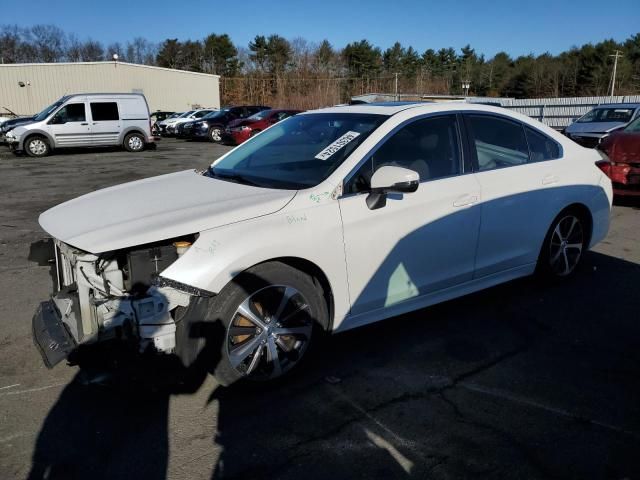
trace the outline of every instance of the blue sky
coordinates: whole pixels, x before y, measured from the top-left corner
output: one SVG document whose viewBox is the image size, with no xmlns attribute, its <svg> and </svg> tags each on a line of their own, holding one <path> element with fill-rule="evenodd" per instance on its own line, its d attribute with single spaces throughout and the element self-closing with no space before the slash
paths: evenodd
<svg viewBox="0 0 640 480">
<path fill-rule="evenodd" d="M 326 38 L 337 48 L 364 37 L 383 49 L 398 41 L 422 52 L 427 48 L 453 47 L 458 49 L 468 43 L 480 53 L 491 56 L 502 49 L 513 55 L 550 52 L 557 53 L 573 46 L 610 38 L 623 40 L 640 31 L 640 0 L 617 0 L 613 2 L 585 0 L 492 1 L 430 0 L 363 1 L 341 0 L 261 0 L 140 1 L 50 0 L 28 0 L 3 9 L 0 23 L 28 26 L 32 23 L 51 23 L 77 35 L 80 39 L 93 38 L 106 44 L 116 41 L 125 42 L 138 35 L 157 42 L 169 37 L 184 39 L 199 39 L 212 32 L 229 34 L 235 43 L 244 46 L 257 34 L 277 33 L 287 38 L 301 36 L 314 43 Z M 38 15 L 27 15 L 27 8 Z"/>
</svg>

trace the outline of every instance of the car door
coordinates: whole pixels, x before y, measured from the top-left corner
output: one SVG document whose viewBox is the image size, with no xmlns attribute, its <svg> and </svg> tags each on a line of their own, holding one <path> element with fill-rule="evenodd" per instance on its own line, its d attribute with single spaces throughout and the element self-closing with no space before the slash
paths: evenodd
<svg viewBox="0 0 640 480">
<path fill-rule="evenodd" d="M 390 307 L 417 297 L 471 280 L 480 218 L 478 206 L 480 191 L 476 178 L 471 174 L 464 174 L 459 124 L 456 114 L 448 114 L 416 120 L 404 125 L 379 145 L 345 183 L 344 193 L 339 202 L 343 225 L 346 258 L 352 313 L 357 314 Z M 367 208 L 368 185 L 373 172 L 383 165 L 397 165 L 419 172 L 421 182 L 417 191 L 409 194 L 390 194 L 385 207 L 373 210 Z"/>
<path fill-rule="evenodd" d="M 49 120 L 47 127 L 48 131 L 54 139 L 55 147 L 64 147 L 83 146 L 90 143 L 90 127 L 87 119 L 86 110 L 86 102 L 82 101 L 74 101 L 65 105 L 57 111 L 55 115 Z"/>
<path fill-rule="evenodd" d="M 529 143 L 534 147 L 535 135 L 541 135 L 556 144 L 542 134 L 524 125 L 512 119 L 497 115 L 469 113 L 464 115 L 472 154 L 477 168 L 476 177 L 482 190 L 481 221 L 475 271 L 475 277 L 478 278 L 531 264 L 537 260 L 541 243 L 560 203 L 561 190 L 555 190 L 562 185 L 562 175 L 552 157 L 558 158 L 560 154 L 559 146 L 552 152 L 529 153 Z"/>
<path fill-rule="evenodd" d="M 120 133 L 122 129 L 118 104 L 116 101 L 96 100 L 90 101 L 91 121 L 91 141 L 92 145 L 118 145 L 120 138 Z"/>
</svg>

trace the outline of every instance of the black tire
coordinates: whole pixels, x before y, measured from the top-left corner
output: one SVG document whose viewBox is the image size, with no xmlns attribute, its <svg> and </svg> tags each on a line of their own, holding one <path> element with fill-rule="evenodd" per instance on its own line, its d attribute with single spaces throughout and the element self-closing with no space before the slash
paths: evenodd
<svg viewBox="0 0 640 480">
<path fill-rule="evenodd" d="M 124 149 L 130 152 L 140 152 L 144 150 L 145 146 L 145 139 L 143 135 L 137 132 L 133 132 L 126 135 L 124 139 L 123 144 Z"/>
<path fill-rule="evenodd" d="M 51 151 L 51 149 L 47 138 L 43 136 L 39 135 L 32 135 L 26 139 L 23 146 L 23 150 L 31 157 L 43 157 L 49 155 Z"/>
<path fill-rule="evenodd" d="M 240 381 L 248 380 L 260 383 L 271 382 L 287 376 L 298 369 L 310 355 L 312 346 L 318 343 L 329 323 L 327 305 L 321 289 L 310 276 L 301 271 L 280 262 L 269 262 L 254 267 L 242 273 L 231 282 L 216 296 L 209 300 L 192 305 L 178 320 L 177 343 L 176 352 L 185 366 L 190 366 L 206 364 L 208 370 L 220 384 L 227 386 Z M 249 321 L 237 312 L 241 305 L 260 296 L 266 300 L 260 307 L 266 319 L 273 318 L 272 328 L 274 332 L 289 318 L 293 318 L 295 324 L 288 328 L 309 329 L 303 336 L 294 337 L 285 335 L 278 337 L 273 333 L 250 326 L 239 326 L 238 320 Z M 240 365 L 232 363 L 232 352 L 250 348 L 252 352 Z M 286 309 L 273 308 L 287 296 L 278 297 L 279 292 L 290 291 L 284 287 L 297 291 L 288 299 Z M 286 340 L 290 343 L 283 347 L 300 345 L 299 349 L 285 350 L 280 344 Z M 270 348 L 275 348 L 277 362 L 271 362 Z M 232 332 L 254 329 L 251 334 L 242 333 L 232 336 Z M 273 310 L 280 310 L 281 316 L 273 315 Z M 252 303 L 255 314 L 258 303 Z M 255 353 L 249 344 L 256 345 Z M 249 376 L 244 372 L 252 368 Z M 274 305 L 267 305 L 272 298 Z M 239 337 L 248 337 L 236 342 Z M 308 306 L 304 311 L 300 305 Z"/>
<path fill-rule="evenodd" d="M 536 275 L 546 279 L 561 279 L 569 277 L 574 274 L 588 246 L 589 236 L 589 223 L 583 212 L 578 209 L 569 208 L 562 211 L 553 221 L 545 237 L 539 256 L 536 269 Z"/>
<path fill-rule="evenodd" d="M 208 138 L 210 142 L 217 143 L 221 143 L 223 139 L 223 128 L 220 126 L 212 126 L 209 130 L 208 134 Z"/>
</svg>

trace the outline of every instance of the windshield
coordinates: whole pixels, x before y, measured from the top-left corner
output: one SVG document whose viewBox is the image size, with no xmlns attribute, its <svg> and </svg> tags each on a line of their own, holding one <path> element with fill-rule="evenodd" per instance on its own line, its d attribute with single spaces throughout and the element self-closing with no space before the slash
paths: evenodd
<svg viewBox="0 0 640 480">
<path fill-rule="evenodd" d="M 183 118 L 187 117 L 195 112 L 195 110 L 191 110 L 193 111 L 189 111 L 185 112 L 178 116 L 178 118 Z"/>
<path fill-rule="evenodd" d="M 302 189 L 315 186 L 325 179 L 378 127 L 389 117 L 383 115 L 342 113 L 296 115 L 279 123 L 246 142 L 212 165 L 207 172 L 208 176 L 267 188 Z"/>
<path fill-rule="evenodd" d="M 34 120 L 37 122 L 45 120 L 50 114 L 64 103 L 63 100 L 60 100 L 50 105 L 43 110 L 35 116 Z"/>
<path fill-rule="evenodd" d="M 227 112 L 230 110 L 228 109 L 221 109 L 223 110 L 213 111 L 209 113 L 205 116 L 203 118 L 205 119 L 214 118 L 222 116 Z"/>
<path fill-rule="evenodd" d="M 597 108 L 592 110 L 576 121 L 582 123 L 609 122 L 615 122 L 626 123 L 630 121 L 633 115 L 635 108 L 626 108 Z"/>
<path fill-rule="evenodd" d="M 248 117 L 249 120 L 260 120 L 268 117 L 272 112 L 271 110 L 263 110 Z"/>
<path fill-rule="evenodd" d="M 638 117 L 632 122 L 624 128 L 625 133 L 626 132 L 640 132 L 640 117 Z"/>
</svg>

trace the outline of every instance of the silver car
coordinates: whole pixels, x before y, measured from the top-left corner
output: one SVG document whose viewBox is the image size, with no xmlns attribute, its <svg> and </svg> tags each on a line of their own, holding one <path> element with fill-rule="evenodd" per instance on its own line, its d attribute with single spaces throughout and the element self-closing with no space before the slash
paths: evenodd
<svg viewBox="0 0 640 480">
<path fill-rule="evenodd" d="M 143 94 L 118 94 L 76 94 L 63 97 L 35 116 L 32 122 L 17 127 L 7 133 L 6 141 L 14 151 L 23 151 L 31 156 L 40 157 L 50 154 L 54 149 L 65 147 L 123 146 L 127 150 L 133 152 L 142 151 L 147 145 L 155 143 L 151 131 L 148 105 Z"/>
<path fill-rule="evenodd" d="M 611 104 L 601 105 L 596 107 L 567 127 L 564 133 L 570 138 L 581 145 L 590 148 L 594 148 L 598 146 L 602 139 L 609 135 L 613 131 L 619 129 L 638 117 L 640 113 L 640 104 L 634 103 L 626 103 L 624 104 Z"/>
</svg>

